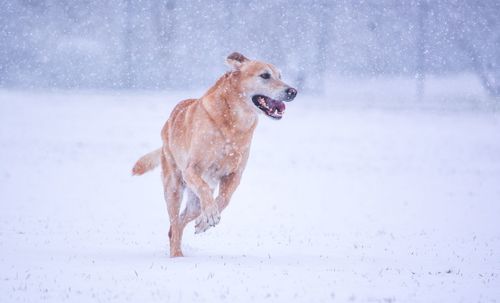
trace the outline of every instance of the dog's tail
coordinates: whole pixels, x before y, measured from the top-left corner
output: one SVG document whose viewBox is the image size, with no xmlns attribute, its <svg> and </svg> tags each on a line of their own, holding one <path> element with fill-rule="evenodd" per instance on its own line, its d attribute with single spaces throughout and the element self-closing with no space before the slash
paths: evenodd
<svg viewBox="0 0 500 303">
<path fill-rule="evenodd" d="M 159 165 L 160 163 L 162 149 L 160 148 L 159 148 L 141 157 L 135 164 L 132 170 L 132 175 L 141 175 L 153 169 Z"/>
</svg>

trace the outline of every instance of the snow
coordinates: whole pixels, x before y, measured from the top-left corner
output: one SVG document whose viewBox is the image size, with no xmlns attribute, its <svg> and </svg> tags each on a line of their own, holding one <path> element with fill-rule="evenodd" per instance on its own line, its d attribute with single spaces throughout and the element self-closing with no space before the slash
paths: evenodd
<svg viewBox="0 0 500 303">
<path fill-rule="evenodd" d="M 436 106 L 367 106 L 338 100 L 331 94 L 326 97 L 301 95 L 289 105 L 283 119 L 278 122 L 262 117 L 255 134 L 250 159 L 241 184 L 217 227 L 195 236 L 192 222 L 186 229 L 183 244 L 185 258 L 169 259 L 168 254 L 168 220 L 158 170 L 141 177 L 132 177 L 129 170 L 138 157 L 160 146 L 159 132 L 172 107 L 183 98 L 198 96 L 199 92 L 24 92 L 2 90 L 0 96 L 0 302 L 267 302 L 492 302 L 500 300 L 500 224 L 500 119 L 497 110 L 485 106 L 449 109 Z"/>
</svg>

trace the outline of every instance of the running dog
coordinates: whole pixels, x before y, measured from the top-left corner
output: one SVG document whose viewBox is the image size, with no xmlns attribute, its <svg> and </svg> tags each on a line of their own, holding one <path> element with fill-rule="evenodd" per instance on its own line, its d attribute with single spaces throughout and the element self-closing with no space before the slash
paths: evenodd
<svg viewBox="0 0 500 303">
<path fill-rule="evenodd" d="M 203 232 L 219 223 L 221 211 L 227 206 L 241 179 L 249 154 L 252 137 L 258 121 L 258 114 L 262 113 L 270 118 L 278 120 L 282 118 L 285 110 L 285 102 L 293 101 L 297 94 L 297 90 L 284 83 L 281 79 L 280 71 L 274 66 L 268 63 L 248 59 L 244 55 L 235 52 L 227 57 L 226 62 L 232 69 L 226 73 L 199 99 L 187 99 L 176 105 L 161 132 L 163 146 L 145 155 L 138 160 L 132 170 L 133 175 L 141 175 L 161 164 L 164 193 L 170 221 L 169 237 L 170 241 L 170 257 L 183 256 L 181 245 L 183 230 L 188 223 L 195 219 L 195 233 Z M 182 199 L 185 189 L 187 193 L 187 202 L 184 210 L 180 213 Z M 218 185 L 218 195 L 214 199 L 214 190 Z"/>
</svg>

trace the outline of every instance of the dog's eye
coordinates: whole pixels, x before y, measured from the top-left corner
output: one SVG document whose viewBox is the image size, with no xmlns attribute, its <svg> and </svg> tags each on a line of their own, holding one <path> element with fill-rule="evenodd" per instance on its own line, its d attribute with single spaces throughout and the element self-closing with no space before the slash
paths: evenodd
<svg viewBox="0 0 500 303">
<path fill-rule="evenodd" d="M 270 74 L 266 72 L 266 73 L 261 74 L 260 77 L 264 79 L 270 79 L 271 75 Z"/>
</svg>

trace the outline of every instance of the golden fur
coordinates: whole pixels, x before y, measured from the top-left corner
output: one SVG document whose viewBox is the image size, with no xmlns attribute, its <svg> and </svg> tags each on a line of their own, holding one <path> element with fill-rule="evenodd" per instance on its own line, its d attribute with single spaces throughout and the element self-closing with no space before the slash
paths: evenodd
<svg viewBox="0 0 500 303">
<path fill-rule="evenodd" d="M 297 92 L 281 81 L 279 71 L 273 66 L 263 62 L 250 60 L 238 53 L 233 53 L 225 60 L 233 69 L 221 77 L 200 99 L 190 99 L 180 102 L 173 110 L 161 132 L 163 147 L 140 158 L 133 168 L 133 174 L 140 175 L 152 169 L 161 162 L 165 198 L 171 224 L 169 233 L 171 257 L 182 256 L 181 243 L 184 227 L 196 218 L 195 233 L 203 232 L 220 221 L 220 213 L 228 204 L 241 179 L 249 154 L 252 137 L 257 124 L 260 111 L 252 101 L 252 96 L 260 94 L 280 99 L 292 90 L 293 96 L 284 101 L 291 101 Z M 186 189 L 188 197 L 185 209 L 179 214 L 183 194 Z M 258 76 L 264 73 L 270 73 L 270 79 L 264 80 Z M 217 197 L 212 197 L 217 184 L 219 188 Z"/>
</svg>

